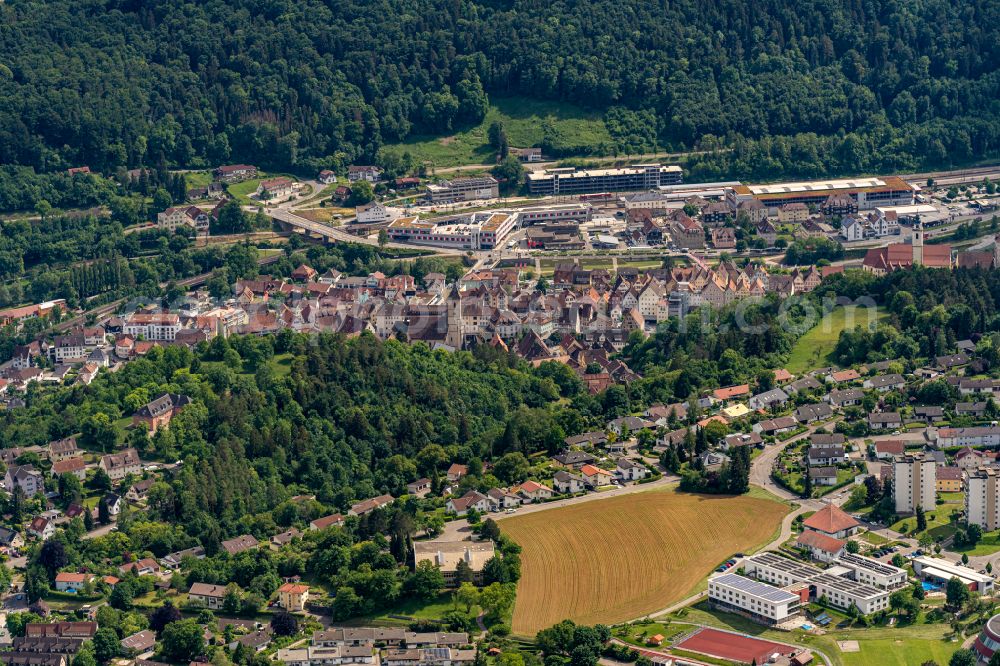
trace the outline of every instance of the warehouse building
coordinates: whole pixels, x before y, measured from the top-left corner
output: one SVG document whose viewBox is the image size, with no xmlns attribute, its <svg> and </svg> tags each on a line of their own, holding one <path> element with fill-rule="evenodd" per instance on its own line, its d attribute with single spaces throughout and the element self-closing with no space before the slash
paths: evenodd
<svg viewBox="0 0 1000 666">
<path fill-rule="evenodd" d="M 533 172 L 526 175 L 530 195 L 569 195 L 590 193 L 656 189 L 662 185 L 673 185 L 680 184 L 682 180 L 682 169 L 678 166 L 665 166 L 657 164 L 643 164 L 626 167 L 603 169 L 593 169 L 557 168 Z"/>
<path fill-rule="evenodd" d="M 726 190 L 726 200 L 734 210 L 742 203 L 756 199 L 767 207 L 769 215 L 776 216 L 783 206 L 799 203 L 820 209 L 829 198 L 849 199 L 856 204 L 858 210 L 867 210 L 879 207 L 913 205 L 915 188 L 898 177 L 890 176 L 882 178 L 863 178 L 823 181 L 781 183 L 768 185 L 738 185 Z"/>
</svg>

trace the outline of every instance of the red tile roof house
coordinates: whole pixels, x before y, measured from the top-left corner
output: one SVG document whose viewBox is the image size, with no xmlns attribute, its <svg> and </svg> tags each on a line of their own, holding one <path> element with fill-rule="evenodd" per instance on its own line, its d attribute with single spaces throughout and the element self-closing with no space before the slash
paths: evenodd
<svg viewBox="0 0 1000 666">
<path fill-rule="evenodd" d="M 492 503 L 489 497 L 475 490 L 471 490 L 462 497 L 449 499 L 446 503 L 446 509 L 451 513 L 457 516 L 465 516 L 471 508 L 484 514 L 490 510 Z"/>
<path fill-rule="evenodd" d="M 890 459 L 894 456 L 901 455 L 905 452 L 905 446 L 903 440 L 885 440 L 874 443 L 875 457 L 878 459 Z"/>
<path fill-rule="evenodd" d="M 816 531 L 835 538 L 842 539 L 848 537 L 860 528 L 860 523 L 834 504 L 827 504 L 813 515 L 803 521 L 803 527 L 807 530 Z"/>
<path fill-rule="evenodd" d="M 525 502 L 538 501 L 548 499 L 553 496 L 553 490 L 537 482 L 528 480 L 519 485 L 511 488 L 510 492 L 517 494 L 525 498 Z"/>
<path fill-rule="evenodd" d="M 462 478 L 468 474 L 468 466 L 463 464 L 453 463 L 447 471 L 446 476 L 448 482 L 453 483 L 458 482 Z"/>
<path fill-rule="evenodd" d="M 713 397 L 718 400 L 723 402 L 732 399 L 751 394 L 750 393 L 749 385 L 743 384 L 744 385 L 739 385 L 716 389 L 713 392 Z"/>
<path fill-rule="evenodd" d="M 91 578 L 90 574 L 67 572 L 58 572 L 55 579 L 56 590 L 64 592 L 76 592 L 83 588 L 87 581 Z"/>
<path fill-rule="evenodd" d="M 152 558 L 144 558 L 139 560 L 122 564 L 118 569 L 124 574 L 133 571 L 139 575 L 147 575 L 159 573 L 161 569 L 160 565 Z"/>
<path fill-rule="evenodd" d="M 309 529 L 312 530 L 321 530 L 330 527 L 343 525 L 344 521 L 344 518 L 340 513 L 334 514 L 319 518 L 310 522 Z"/>
<path fill-rule="evenodd" d="M 591 488 L 597 488 L 601 486 L 609 485 L 614 477 L 612 473 L 596 466 L 587 464 L 581 467 L 580 471 L 586 485 Z"/>
<path fill-rule="evenodd" d="M 808 551 L 813 559 L 823 562 L 833 562 L 842 554 L 846 545 L 846 541 L 832 537 L 822 533 L 809 530 L 805 530 L 798 537 L 796 544 L 801 548 Z"/>
<path fill-rule="evenodd" d="M 856 369 L 849 369 L 830 373 L 826 378 L 826 382 L 839 383 L 850 382 L 860 379 L 860 375 Z"/>
</svg>

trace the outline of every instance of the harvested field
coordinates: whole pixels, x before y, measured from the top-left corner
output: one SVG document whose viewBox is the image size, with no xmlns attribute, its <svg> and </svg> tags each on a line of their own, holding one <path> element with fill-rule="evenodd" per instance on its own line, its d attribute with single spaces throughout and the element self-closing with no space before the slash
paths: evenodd
<svg viewBox="0 0 1000 666">
<path fill-rule="evenodd" d="M 777 502 L 761 498 L 696 495 L 665 489 L 611 497 L 503 519 L 502 529 L 521 545 L 523 563 L 513 621 L 513 632 L 528 636 L 565 618 L 587 624 L 621 622 L 660 610 L 688 596 L 715 567 L 736 552 L 749 550 L 767 542 L 773 535 L 788 507 Z"/>
</svg>

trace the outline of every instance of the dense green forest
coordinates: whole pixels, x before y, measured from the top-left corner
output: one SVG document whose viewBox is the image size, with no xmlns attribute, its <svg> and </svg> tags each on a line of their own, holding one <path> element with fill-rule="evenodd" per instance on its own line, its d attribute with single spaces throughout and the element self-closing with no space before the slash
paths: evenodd
<svg viewBox="0 0 1000 666">
<path fill-rule="evenodd" d="M 995 153 L 1000 143 L 1000 7 L 990 0 L 906 2 L 902 0 L 871 2 L 770 0 L 766 2 L 606 0 L 539 2 L 532 0 L 274 0 L 211 0 L 204 2 L 113 0 L 11 0 L 0 6 L 0 152 L 4 162 L 50 173 L 83 163 L 105 172 L 142 165 L 186 166 L 245 160 L 268 168 L 307 171 L 376 159 L 380 146 L 420 133 L 443 134 L 484 118 L 490 93 L 566 101 L 604 111 L 617 150 L 707 148 L 714 151 L 691 162 L 692 175 L 742 177 L 902 169 L 962 162 Z"/>
<path fill-rule="evenodd" d="M 908 361 L 953 353 L 955 342 L 977 337 L 979 358 L 991 369 L 1000 368 L 1000 316 L 997 311 L 1000 303 L 1000 273 L 994 270 L 962 269 L 951 271 L 921 269 L 909 271 L 896 271 L 880 279 L 859 270 L 833 276 L 824 282 L 823 288 L 853 298 L 870 297 L 879 307 L 878 312 L 886 316 L 874 331 L 862 328 L 842 331 L 833 355 L 836 362 L 846 365 L 870 361 L 902 359 Z"/>
</svg>

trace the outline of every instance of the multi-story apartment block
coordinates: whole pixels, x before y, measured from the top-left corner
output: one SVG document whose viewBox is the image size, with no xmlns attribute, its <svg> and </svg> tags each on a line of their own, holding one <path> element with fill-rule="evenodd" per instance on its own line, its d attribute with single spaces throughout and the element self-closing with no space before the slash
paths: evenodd
<svg viewBox="0 0 1000 666">
<path fill-rule="evenodd" d="M 935 508 L 936 478 L 936 463 L 932 457 L 920 455 L 907 455 L 895 459 L 893 466 L 893 490 L 895 502 L 895 509 L 897 513 L 914 513 L 919 505 L 924 511 L 931 511 Z"/>
<path fill-rule="evenodd" d="M 682 183 L 682 169 L 678 166 L 665 166 L 657 164 L 643 164 L 627 167 L 603 169 L 592 169 L 558 168 L 532 172 L 527 177 L 529 192 L 536 195 L 566 195 L 603 192 L 615 192 L 633 190 L 651 190 L 663 185 L 676 185 Z"/>
<path fill-rule="evenodd" d="M 141 336 L 148 341 L 173 341 L 181 328 L 179 315 L 171 313 L 133 313 L 126 318 L 123 327 L 123 334 L 135 337 Z"/>
</svg>

